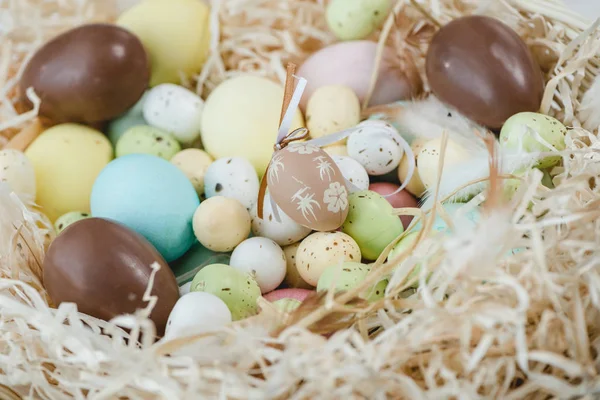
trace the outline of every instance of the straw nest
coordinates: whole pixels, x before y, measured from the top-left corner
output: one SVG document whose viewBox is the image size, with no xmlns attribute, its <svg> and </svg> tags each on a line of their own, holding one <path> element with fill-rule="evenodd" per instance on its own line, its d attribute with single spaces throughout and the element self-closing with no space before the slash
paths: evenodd
<svg viewBox="0 0 600 400">
<path fill-rule="evenodd" d="M 470 201 L 469 208 L 485 201 L 483 218 L 476 229 L 463 228 L 458 220 L 454 236 L 421 236 L 417 246 L 388 263 L 379 260 L 368 281 L 394 271 L 385 300 L 369 305 L 358 300 L 354 292 L 317 297 L 291 315 L 279 314 L 262 301 L 263 313 L 215 334 L 164 343 L 152 343 L 146 310 L 107 323 L 78 313 L 72 304 L 51 309 L 41 284 L 41 261 L 53 231 L 33 205 L 24 204 L 3 185 L 0 191 L 0 381 L 26 397 L 51 399 L 80 398 L 229 398 L 233 399 L 318 398 L 505 398 L 509 399 L 596 398 L 600 392 L 600 197 L 600 142 L 593 130 L 600 124 L 599 85 L 592 86 L 599 67 L 600 29 L 565 9 L 556 0 L 425 0 L 418 2 L 399 0 L 385 27 L 372 38 L 414 52 L 422 68 L 425 45 L 438 25 L 465 14 L 478 13 L 498 17 L 518 31 L 532 49 L 547 75 L 547 88 L 541 111 L 556 116 L 570 127 L 561 166 L 553 170 L 554 190 L 540 185 L 541 173 L 529 173 L 510 203 L 500 201 L 497 192 L 502 179 L 492 174 L 491 189 Z M 334 41 L 324 23 L 324 1 L 313 0 L 214 0 L 211 27 L 213 32 L 212 55 L 198 80 L 187 83 L 205 96 L 222 80 L 245 71 L 282 81 L 286 61 L 300 62 L 311 52 Z M 0 1 L 0 127 L 3 145 L 17 133 L 33 128 L 34 113 L 18 115 L 13 102 L 20 66 L 44 39 L 83 22 L 113 20 L 120 4 L 107 1 L 45 0 Z M 416 263 L 421 263 L 420 287 L 412 291 L 406 278 Z M 518 254 L 506 254 L 514 247 L 526 248 Z M 434 215 L 417 215 L 429 223 Z"/>
</svg>

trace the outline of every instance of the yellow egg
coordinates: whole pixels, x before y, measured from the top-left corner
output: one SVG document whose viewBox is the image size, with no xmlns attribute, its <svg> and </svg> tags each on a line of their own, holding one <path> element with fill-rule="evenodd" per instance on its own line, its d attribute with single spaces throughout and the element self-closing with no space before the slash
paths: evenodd
<svg viewBox="0 0 600 400">
<path fill-rule="evenodd" d="M 199 73 L 208 55 L 210 38 L 209 25 L 209 8 L 204 2 L 197 0 L 143 0 L 143 1 L 124 12 L 117 21 L 117 24 L 131 31 L 139 37 L 150 56 L 152 71 L 150 85 L 155 86 L 162 83 L 180 83 L 180 73 L 187 77 Z"/>
<path fill-rule="evenodd" d="M 68 123 L 55 126 L 45 131 L 30 145 L 25 154 L 33 164 L 36 177 L 37 193 L 36 201 L 42 208 L 44 213 L 54 222 L 58 217 L 71 211 L 90 212 L 90 196 L 95 179 L 113 157 L 113 152 L 110 142 L 105 135 L 91 128 L 81 125 Z"/>
<path fill-rule="evenodd" d="M 331 156 L 337 155 L 340 156 L 348 156 L 348 153 L 346 144 L 339 144 L 339 141 L 338 144 L 334 144 L 323 147 L 324 151 Z"/>
<path fill-rule="evenodd" d="M 190 180 L 199 196 L 204 193 L 204 177 L 208 168 L 213 161 L 212 157 L 202 150 L 194 148 L 189 148 L 179 152 L 172 157 L 170 161 L 173 164 L 183 171 Z"/>
<path fill-rule="evenodd" d="M 442 152 L 442 138 L 438 138 L 426 142 L 422 148 L 418 156 L 418 174 L 425 188 L 433 188 L 437 184 L 438 178 L 438 173 L 440 157 Z M 456 142 L 449 139 L 445 150 L 443 169 L 445 170 L 452 166 L 457 164 L 469 158 L 467 150 Z"/>
<path fill-rule="evenodd" d="M 202 117 L 201 130 L 202 140 L 205 150 L 216 159 L 224 157 L 242 157 L 248 159 L 255 168 L 258 174 L 262 176 L 273 154 L 273 149 L 277 136 L 284 92 L 282 86 L 265 78 L 251 75 L 244 75 L 227 80 L 220 85 L 210 94 L 205 103 Z M 293 121 L 291 130 L 304 126 L 302 114 L 298 109 Z"/>
<path fill-rule="evenodd" d="M 290 288 L 312 289 L 313 287 L 303 280 L 298 270 L 296 260 L 296 255 L 301 242 L 286 246 L 283 249 L 286 259 L 286 264 L 287 270 L 286 275 L 284 280 Z"/>
<path fill-rule="evenodd" d="M 360 105 L 359 100 L 353 90 L 346 86 L 340 85 L 329 85 L 318 88 L 311 96 L 307 103 L 306 116 L 307 126 L 310 132 L 311 137 L 316 138 L 347 129 L 356 126 L 360 121 Z"/>
<path fill-rule="evenodd" d="M 415 161 L 416 165 L 411 179 L 406 188 L 409 192 L 417 197 L 421 197 L 425 192 L 426 189 L 418 173 L 418 156 L 421 150 L 427 142 L 427 139 L 419 138 L 415 138 L 411 144 L 411 148 L 415 157 Z M 409 167 L 409 158 L 405 153 L 398 167 L 398 179 L 403 183 L 408 175 Z"/>
</svg>

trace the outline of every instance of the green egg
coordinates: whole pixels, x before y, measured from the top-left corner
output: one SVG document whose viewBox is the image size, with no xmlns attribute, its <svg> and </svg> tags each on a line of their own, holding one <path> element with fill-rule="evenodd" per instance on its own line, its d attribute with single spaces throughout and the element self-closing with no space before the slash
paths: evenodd
<svg viewBox="0 0 600 400">
<path fill-rule="evenodd" d="M 177 153 L 181 150 L 181 146 L 172 134 L 163 131 L 157 128 L 146 125 L 135 126 L 126 131 L 119 140 L 116 147 L 116 156 L 119 157 L 131 154 L 147 154 L 154 155 L 169 160 Z"/>
<path fill-rule="evenodd" d="M 391 0 L 332 0 L 329 4 L 326 11 L 326 19 L 330 29 L 339 40 L 357 40 L 364 39 L 380 27 L 387 17 L 392 4 Z"/>
<path fill-rule="evenodd" d="M 504 184 L 503 191 L 506 199 L 510 200 L 519 189 L 523 182 L 519 179 L 505 179 Z M 554 188 L 554 183 L 553 185 L 551 174 L 546 170 L 542 170 L 543 176 L 541 182 L 542 185 L 550 189 Z M 533 205 L 531 202 L 528 208 L 531 209 Z M 520 174 L 514 174 L 518 176 Z"/>
<path fill-rule="evenodd" d="M 251 276 L 229 266 L 224 264 L 211 264 L 201 269 L 192 280 L 190 291 L 203 291 L 215 295 L 225 302 L 231 312 L 234 321 L 240 320 L 257 314 L 258 310 L 257 299 L 262 295 L 259 286 Z"/>
<path fill-rule="evenodd" d="M 387 200 L 376 192 L 366 190 L 353 193 L 349 196 L 349 213 L 342 227 L 342 231 L 350 236 L 357 242 L 364 258 L 370 260 L 375 260 L 391 242 L 403 232 L 403 226 L 399 217 L 393 214 L 393 208 Z"/>
<path fill-rule="evenodd" d="M 142 125 L 147 125 L 147 123 L 143 116 L 143 106 L 147 95 L 147 91 L 136 104 L 124 114 L 111 121 L 108 126 L 107 131 L 107 135 L 113 146 L 115 148 L 119 140 L 127 130 L 135 126 Z"/>
<path fill-rule="evenodd" d="M 507 120 L 501 129 L 500 138 L 500 143 L 503 147 L 513 149 L 522 149 L 528 152 L 551 151 L 546 146 L 538 141 L 534 132 L 536 132 L 547 142 L 559 151 L 566 149 L 565 138 L 568 129 L 559 121 L 552 117 L 543 114 L 530 112 L 523 112 L 514 115 Z M 548 157 L 540 161 L 537 165 L 540 168 L 552 166 L 559 162 L 561 158 L 559 155 L 555 157 Z"/>
<path fill-rule="evenodd" d="M 366 277 L 370 270 L 369 266 L 365 264 L 353 262 L 346 262 L 341 265 L 337 264 L 331 266 L 325 269 L 318 281 L 317 288 L 317 292 L 329 290 L 332 286 L 332 284 L 335 280 L 335 291 L 348 291 L 358 286 Z M 388 281 L 386 278 L 373 286 L 365 290 L 362 297 L 370 301 L 375 301 L 384 297 L 385 291 Z"/>
<path fill-rule="evenodd" d="M 89 213 L 82 212 L 78 211 L 74 211 L 65 214 L 61 216 L 56 220 L 54 225 L 57 233 L 60 233 L 70 225 L 76 222 L 90 217 Z"/>
<path fill-rule="evenodd" d="M 279 311 L 284 312 L 289 312 L 293 311 L 299 307 L 302 303 L 302 302 L 296 299 L 288 298 L 284 298 L 277 300 L 272 303 Z"/>
<path fill-rule="evenodd" d="M 401 253 L 405 251 L 410 247 L 416 242 L 418 236 L 418 232 L 411 232 L 406 235 L 390 252 L 388 256 L 388 262 L 392 260 L 396 257 Z M 415 283 L 410 287 L 417 288 L 419 283 L 418 280 L 421 267 L 420 264 L 416 264 L 411 271 L 405 281 L 409 281 L 413 279 L 416 279 Z"/>
</svg>

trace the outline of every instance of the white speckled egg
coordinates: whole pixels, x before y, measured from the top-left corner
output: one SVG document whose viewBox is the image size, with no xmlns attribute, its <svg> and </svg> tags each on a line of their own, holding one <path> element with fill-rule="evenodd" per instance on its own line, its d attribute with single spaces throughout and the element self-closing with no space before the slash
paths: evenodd
<svg viewBox="0 0 600 400">
<path fill-rule="evenodd" d="M 223 327 L 232 322 L 232 315 L 226 304 L 218 297 L 212 294 L 199 291 L 184 294 L 177 302 L 170 313 L 168 320 L 165 333 L 165 339 L 170 340 L 176 338 L 215 331 Z"/>
<path fill-rule="evenodd" d="M 299 273 L 297 266 L 296 257 L 299 246 L 300 248 L 300 243 L 295 243 L 285 247 L 283 249 L 286 258 L 287 266 L 287 270 L 284 282 L 292 288 L 309 289 L 313 287 L 303 280 Z"/>
<path fill-rule="evenodd" d="M 308 101 L 306 115 L 306 123 L 312 137 L 316 138 L 347 129 L 357 125 L 360 121 L 360 106 L 359 99 L 351 88 L 341 85 L 327 85 L 319 88 L 314 92 Z"/>
<path fill-rule="evenodd" d="M 204 193 L 204 178 L 209 166 L 214 160 L 209 154 L 202 150 L 194 148 L 190 148 L 179 152 L 172 157 L 170 161 L 182 171 L 184 172 L 196 190 L 199 196 Z"/>
<path fill-rule="evenodd" d="M 358 130 L 349 136 L 347 144 L 348 152 L 349 156 L 356 160 L 365 168 L 369 175 L 383 175 L 392 171 L 398 166 L 404 153 L 403 147 L 400 145 L 402 139 L 397 131 L 391 125 L 381 121 L 367 120 L 358 125 Z"/>
<path fill-rule="evenodd" d="M 231 256 L 230 262 L 230 266 L 243 272 L 251 274 L 258 284 L 263 294 L 271 291 L 275 289 L 283 282 L 286 272 L 286 258 L 284 253 L 280 246 L 272 240 L 264 237 L 253 237 L 246 240 L 236 247 Z"/>
<path fill-rule="evenodd" d="M 36 183 L 35 172 L 32 164 L 23 152 L 11 149 L 0 150 L 0 182 L 6 182 L 16 194 L 22 197 L 30 200 L 34 200 L 36 195 Z"/>
<path fill-rule="evenodd" d="M 215 196 L 203 201 L 194 213 L 193 222 L 194 233 L 199 242 L 205 247 L 210 250 L 220 252 L 227 252 L 232 250 L 239 244 L 249 236 L 251 225 L 251 221 L 249 213 L 239 201 L 234 199 L 221 196 Z"/>
<path fill-rule="evenodd" d="M 303 280 L 311 285 L 316 287 L 319 279 L 323 272 L 326 268 L 337 263 L 350 261 L 357 262 L 361 262 L 361 253 L 358 244 L 347 234 L 340 232 L 317 232 L 310 235 L 301 242 L 296 255 L 296 265 L 299 273 Z"/>
<path fill-rule="evenodd" d="M 144 118 L 149 125 L 162 129 L 173 134 L 180 143 L 191 143 L 200 136 L 200 128 L 203 106 L 203 100 L 194 93 L 184 87 L 169 83 L 165 83 L 155 87 L 148 92 L 143 108 L 143 112 Z"/>
<path fill-rule="evenodd" d="M 253 205 L 256 204 L 259 190 L 259 181 L 255 169 L 249 161 L 241 157 L 219 158 L 209 166 L 204 176 L 204 180 L 205 194 L 207 198 L 218 195 L 235 199 L 239 201 L 245 206 L 247 210 L 251 210 Z"/>
<path fill-rule="evenodd" d="M 257 213 L 257 204 L 254 205 L 251 212 L 252 222 L 252 231 L 255 236 L 265 237 L 271 239 L 281 246 L 289 245 L 300 241 L 310 233 L 311 229 L 298 224 L 280 209 L 277 211 L 282 222 L 278 222 L 275 218 L 271 205 L 270 195 L 267 193 L 264 200 L 263 219 L 258 218 Z"/>
<path fill-rule="evenodd" d="M 349 193 L 353 193 L 354 191 L 367 190 L 370 182 L 368 174 L 364 167 L 356 160 L 348 156 L 332 156 L 333 159 L 342 173 L 345 179 L 357 187 L 357 189 L 349 188 Z"/>
<path fill-rule="evenodd" d="M 423 185 L 427 188 L 433 187 L 437 181 L 439 160 L 441 152 L 442 138 L 438 138 L 429 141 L 423 146 L 418 156 L 419 163 L 418 168 L 418 173 Z M 448 139 L 444 159 L 444 169 L 461 162 L 469 157 L 467 150 L 452 140 Z"/>
</svg>

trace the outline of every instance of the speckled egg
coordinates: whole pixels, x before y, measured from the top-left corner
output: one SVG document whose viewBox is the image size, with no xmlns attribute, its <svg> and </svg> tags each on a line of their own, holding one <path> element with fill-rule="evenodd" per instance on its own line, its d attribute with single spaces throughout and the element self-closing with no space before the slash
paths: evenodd
<svg viewBox="0 0 600 400">
<path fill-rule="evenodd" d="M 367 120 L 358 125 L 359 130 L 351 134 L 348 138 L 347 146 L 349 156 L 356 160 L 365 168 L 369 175 L 383 175 L 392 171 L 398 166 L 404 153 L 401 143 L 402 139 L 397 131 L 389 124 L 381 121 Z"/>
<path fill-rule="evenodd" d="M 260 184 L 255 170 L 248 160 L 238 157 L 224 158 L 215 160 L 208 168 L 204 176 L 205 196 L 209 198 L 216 195 L 233 198 L 239 201 L 250 211 L 257 200 Z"/>
<path fill-rule="evenodd" d="M 310 235 L 300 243 L 296 256 L 296 263 L 298 271 L 303 280 L 312 286 L 316 286 L 324 270 L 329 266 L 343 262 L 350 261 L 359 262 L 361 259 L 361 251 L 356 241 L 346 234 L 341 232 L 317 232 Z"/>
<path fill-rule="evenodd" d="M 286 259 L 283 251 L 279 245 L 270 239 L 259 237 L 252 237 L 244 241 L 236 247 L 231 256 L 230 265 L 234 268 L 243 272 L 250 274 L 258 283 L 262 293 L 267 293 L 275 289 L 283 282 L 286 271 Z"/>
<path fill-rule="evenodd" d="M 234 199 L 221 196 L 214 196 L 202 202 L 196 211 L 193 218 L 193 227 L 195 235 L 199 242 L 208 249 L 219 252 L 227 252 L 232 250 L 239 244 L 247 238 L 250 233 L 251 221 L 249 213 L 240 202 Z"/>
<path fill-rule="evenodd" d="M 6 182 L 12 190 L 24 199 L 30 200 L 34 200 L 36 196 L 36 178 L 34 168 L 30 160 L 20 151 L 12 149 L 0 150 L 0 182 Z"/>
<path fill-rule="evenodd" d="M 157 156 L 169 161 L 175 154 L 181 150 L 180 144 L 177 141 L 171 134 L 160 129 L 146 125 L 139 125 L 131 128 L 126 132 L 123 135 L 119 140 L 116 147 L 116 157 L 120 157 L 131 154 L 148 154 Z"/>
<path fill-rule="evenodd" d="M 254 205 L 251 211 L 252 223 L 252 231 L 255 236 L 265 237 L 271 239 L 281 246 L 289 245 L 298 242 L 307 236 L 312 230 L 295 222 L 280 209 L 278 211 L 281 222 L 276 221 L 272 208 L 269 193 L 266 193 L 264 201 L 263 217 L 262 219 L 257 216 L 257 204 Z"/>
<path fill-rule="evenodd" d="M 148 93 L 143 108 L 143 115 L 148 124 L 161 129 L 172 134 L 181 143 L 188 144 L 197 139 L 200 135 L 200 127 L 204 102 L 198 95 L 183 87 L 175 84 L 165 83 L 152 88 Z"/>
<path fill-rule="evenodd" d="M 406 187 L 406 190 L 417 197 L 421 197 L 425 192 L 426 189 L 420 178 L 418 170 L 419 166 L 418 162 L 419 154 L 423 147 L 427 142 L 427 140 L 422 138 L 415 138 L 411 144 L 411 149 L 415 158 L 415 164 L 412 177 Z M 401 183 L 404 183 L 409 174 L 410 160 L 406 153 L 402 158 L 397 170 L 399 179 Z"/>
<path fill-rule="evenodd" d="M 60 233 L 70 225 L 76 222 L 90 217 L 90 214 L 88 213 L 77 211 L 73 211 L 68 213 L 67 213 L 58 218 L 54 224 L 55 229 L 57 233 Z"/>
<path fill-rule="evenodd" d="M 349 194 L 359 190 L 366 190 L 369 186 L 369 175 L 363 166 L 356 160 L 348 156 L 334 156 L 332 157 L 345 179 L 355 186 L 355 188 L 349 187 Z"/>
<path fill-rule="evenodd" d="M 438 176 L 439 159 L 441 154 L 442 138 L 438 138 L 429 141 L 424 145 L 419 154 L 419 164 L 418 173 L 421 180 L 426 188 L 432 188 L 437 184 Z M 449 167 L 460 163 L 468 159 L 469 155 L 467 150 L 452 140 L 448 139 L 444 157 L 444 161 L 443 170 Z"/>
<path fill-rule="evenodd" d="M 356 126 L 360 121 L 360 104 L 358 98 L 353 90 L 346 86 L 338 85 L 327 85 L 319 88 L 313 93 L 308 102 L 306 113 L 306 123 L 312 138 L 316 138 L 347 129 Z"/>
<path fill-rule="evenodd" d="M 297 253 L 300 243 L 295 243 L 288 246 L 283 247 L 284 254 L 286 258 L 286 275 L 284 279 L 285 283 L 292 288 L 306 289 L 310 289 L 313 287 L 306 282 L 305 282 L 300 275 L 297 267 L 296 258 Z"/>
<path fill-rule="evenodd" d="M 111 121 L 108 125 L 106 133 L 114 148 L 115 147 L 122 135 L 133 126 L 142 125 L 148 125 L 143 116 L 143 106 L 148 93 L 147 90 L 134 106 L 125 113 Z"/>
<path fill-rule="evenodd" d="M 171 163 L 178 167 L 188 178 L 191 182 L 199 196 L 203 194 L 205 189 L 204 186 L 204 179 L 207 171 L 212 162 L 214 161 L 210 155 L 202 150 L 194 148 L 191 148 L 180 151 L 171 158 Z"/>
<path fill-rule="evenodd" d="M 336 230 L 344 221 L 348 212 L 348 192 L 341 172 L 331 157 L 317 146 L 303 143 L 293 143 L 274 153 L 269 168 L 267 179 L 268 189 L 276 204 L 294 221 L 313 230 L 322 231 Z"/>
<path fill-rule="evenodd" d="M 364 39 L 381 26 L 387 17 L 392 5 L 392 0 L 332 0 L 327 7 L 326 16 L 328 27 L 336 36 L 339 40 L 351 40 Z"/>
<path fill-rule="evenodd" d="M 324 270 L 318 282 L 317 287 L 317 292 L 326 291 L 332 289 L 335 291 L 348 291 L 353 289 L 363 282 L 370 270 L 370 266 L 357 262 L 346 262 L 342 264 L 335 264 L 328 267 Z M 370 301 L 375 301 L 384 297 L 386 288 L 389 280 L 383 279 L 376 284 L 364 290 L 360 296 Z"/>
</svg>

